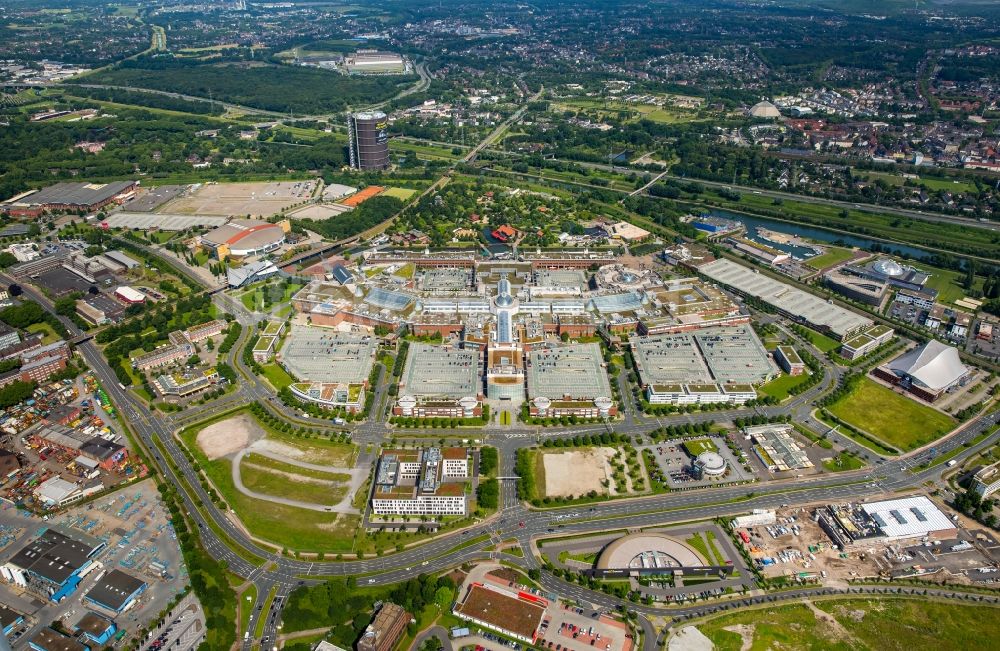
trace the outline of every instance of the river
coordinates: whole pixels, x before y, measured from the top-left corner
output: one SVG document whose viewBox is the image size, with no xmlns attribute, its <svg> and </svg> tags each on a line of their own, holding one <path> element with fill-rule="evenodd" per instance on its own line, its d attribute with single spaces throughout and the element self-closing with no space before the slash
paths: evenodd
<svg viewBox="0 0 1000 651">
<path fill-rule="evenodd" d="M 794 224 L 762 217 L 745 215 L 720 209 L 713 209 L 708 213 L 714 216 L 741 222 L 747 227 L 747 238 L 790 254 L 801 259 L 806 259 L 814 254 L 806 247 L 772 242 L 761 238 L 756 231 L 758 227 L 794 235 L 821 243 L 833 244 L 870 250 L 875 246 L 889 248 L 893 254 L 917 260 L 930 258 L 935 254 L 912 246 L 887 242 L 881 242 L 863 237 L 833 232 L 819 228 L 800 224 Z"/>
</svg>

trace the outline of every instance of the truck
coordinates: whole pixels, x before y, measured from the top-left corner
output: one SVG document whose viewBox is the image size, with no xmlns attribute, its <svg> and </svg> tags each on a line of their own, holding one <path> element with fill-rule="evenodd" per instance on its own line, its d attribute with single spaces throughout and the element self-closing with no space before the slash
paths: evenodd
<svg viewBox="0 0 1000 651">
<path fill-rule="evenodd" d="M 947 467 L 954 467 L 956 464 L 957 466 L 957 460 L 953 459 L 947 462 Z"/>
</svg>

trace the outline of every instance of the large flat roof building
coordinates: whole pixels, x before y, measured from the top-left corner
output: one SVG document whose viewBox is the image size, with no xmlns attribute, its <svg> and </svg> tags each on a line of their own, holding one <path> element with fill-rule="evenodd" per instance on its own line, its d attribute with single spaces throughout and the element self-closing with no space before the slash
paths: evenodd
<svg viewBox="0 0 1000 651">
<path fill-rule="evenodd" d="M 80 582 L 81 574 L 92 565 L 94 556 L 105 547 L 105 543 L 80 532 L 62 527 L 51 527 L 12 556 L 0 569 L 3 578 L 23 589 L 57 602 L 74 591 Z"/>
<path fill-rule="evenodd" d="M 403 373 L 399 385 L 399 399 L 393 413 L 406 416 L 444 416 L 469 417 L 481 414 L 481 402 L 483 395 L 481 355 L 478 351 L 414 342 L 409 345 Z"/>
<path fill-rule="evenodd" d="M 845 308 L 836 305 L 820 297 L 770 277 L 757 271 L 727 259 L 718 259 L 698 267 L 698 271 L 719 283 L 743 294 L 757 298 L 791 318 L 809 324 L 841 341 L 874 324 L 870 319 Z"/>
<path fill-rule="evenodd" d="M 81 182 L 62 182 L 28 194 L 19 196 L 0 204 L 0 211 L 16 216 L 34 217 L 51 212 L 74 212 L 79 211 L 92 212 L 112 203 L 121 203 L 133 195 L 138 184 L 138 181 L 120 181 L 102 184 Z"/>
<path fill-rule="evenodd" d="M 612 394 L 600 346 L 596 342 L 548 347 L 534 348 L 527 353 L 527 389 L 531 412 L 535 415 L 547 416 L 574 415 L 589 417 L 606 417 L 615 415 L 616 409 L 611 398 Z"/>
</svg>

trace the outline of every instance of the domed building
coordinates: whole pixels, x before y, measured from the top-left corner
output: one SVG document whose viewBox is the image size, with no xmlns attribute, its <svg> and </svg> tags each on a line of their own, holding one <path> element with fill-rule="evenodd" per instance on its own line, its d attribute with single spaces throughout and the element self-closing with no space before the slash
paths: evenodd
<svg viewBox="0 0 1000 651">
<path fill-rule="evenodd" d="M 772 103 L 766 100 L 758 103 L 752 106 L 749 111 L 750 117 L 768 119 L 776 119 L 780 117 L 780 113 L 777 107 Z"/>
<path fill-rule="evenodd" d="M 899 263 L 894 260 L 887 258 L 881 258 L 874 263 L 872 268 L 876 271 L 888 277 L 895 277 L 902 276 L 905 270 Z"/>
<path fill-rule="evenodd" d="M 726 474 L 728 467 L 726 460 L 717 452 L 705 451 L 698 455 L 694 460 L 691 468 L 693 476 L 698 479 L 720 477 Z"/>
</svg>

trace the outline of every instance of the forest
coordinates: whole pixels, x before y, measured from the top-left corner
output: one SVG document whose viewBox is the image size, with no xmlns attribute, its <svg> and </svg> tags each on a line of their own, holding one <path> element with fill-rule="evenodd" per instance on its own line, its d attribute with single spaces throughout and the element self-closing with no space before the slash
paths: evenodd
<svg viewBox="0 0 1000 651">
<path fill-rule="evenodd" d="M 402 88 L 414 81 L 415 77 L 395 76 L 363 77 L 342 75 L 336 72 L 298 66 L 243 62 L 208 63 L 177 58 L 141 58 L 124 61 L 110 69 L 78 78 L 78 83 L 128 86 L 174 92 L 288 114 L 321 114 L 339 112 L 351 107 L 374 103 L 391 98 Z"/>
</svg>

